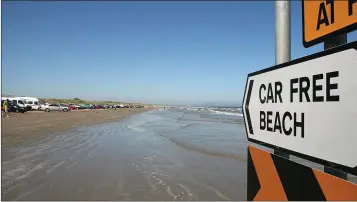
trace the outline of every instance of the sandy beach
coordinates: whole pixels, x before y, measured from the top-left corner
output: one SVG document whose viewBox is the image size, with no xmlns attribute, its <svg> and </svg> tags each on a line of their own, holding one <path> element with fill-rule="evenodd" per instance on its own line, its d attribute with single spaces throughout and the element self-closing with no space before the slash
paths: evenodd
<svg viewBox="0 0 357 202">
<path fill-rule="evenodd" d="M 23 113 L 10 113 L 10 117 L 2 117 L 1 132 L 2 130 L 2 146 L 5 146 L 22 143 L 29 141 L 34 141 L 57 132 L 64 131 L 75 127 L 102 123 L 120 120 L 126 116 L 142 112 L 149 110 L 145 108 L 121 108 L 123 109 L 111 110 L 107 109 L 107 110 L 100 109 L 92 110 L 75 110 L 68 112 L 52 112 L 48 113 L 41 111 L 34 111 Z"/>
<path fill-rule="evenodd" d="M 177 111 L 173 110 L 120 109 L 116 110 L 101 110 L 45 113 L 39 112 L 34 112 L 22 114 L 13 114 L 8 118 L 2 118 L 2 200 L 31 200 L 38 201 L 42 200 L 51 201 L 57 200 L 64 201 L 110 200 L 114 201 L 123 200 L 127 201 L 134 200 L 142 201 L 147 200 L 185 200 L 222 201 L 246 200 L 247 178 L 247 141 L 245 133 L 245 129 L 240 116 L 227 116 L 202 112 Z M 291 156 L 291 160 L 322 170 L 323 166 L 309 163 L 301 159 L 296 159 Z M 354 182 L 355 178 L 349 178 Z"/>
<path fill-rule="evenodd" d="M 13 114 L 8 118 L 3 118 L 2 126 L 2 200 L 72 200 L 190 200 L 245 200 L 246 186 L 246 142 L 243 125 L 238 124 L 236 119 L 224 119 L 192 113 L 175 112 L 167 110 L 127 109 L 101 110 L 45 113 L 35 112 L 20 114 Z"/>
</svg>

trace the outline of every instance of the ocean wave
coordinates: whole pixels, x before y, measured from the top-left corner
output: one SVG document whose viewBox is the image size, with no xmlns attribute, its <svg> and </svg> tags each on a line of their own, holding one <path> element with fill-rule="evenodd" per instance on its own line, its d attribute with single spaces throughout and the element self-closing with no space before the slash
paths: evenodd
<svg viewBox="0 0 357 202">
<path fill-rule="evenodd" d="M 146 122 L 141 122 L 143 123 L 131 124 L 127 126 L 127 127 L 137 132 L 144 132 L 147 130 L 138 126 L 140 126 L 144 123 Z"/>
<path fill-rule="evenodd" d="M 231 116 L 237 116 L 241 117 L 243 116 L 242 111 L 243 110 L 239 107 L 231 108 L 217 107 L 213 108 L 197 107 L 193 107 L 189 108 L 186 108 L 187 111 L 200 112 L 205 112 L 213 114 L 219 114 Z"/>
<path fill-rule="evenodd" d="M 144 114 L 140 117 L 143 119 L 139 120 L 134 120 L 132 124 L 127 125 L 128 128 L 137 132 L 145 132 L 146 130 L 144 126 L 146 124 L 152 122 L 157 122 L 157 121 L 165 119 L 165 118 L 156 115 L 148 114 Z"/>
<path fill-rule="evenodd" d="M 243 116 L 243 114 L 238 112 L 239 113 L 235 112 L 231 112 L 223 111 L 217 111 L 213 110 L 210 112 L 217 114 L 221 114 L 233 116 Z"/>
</svg>

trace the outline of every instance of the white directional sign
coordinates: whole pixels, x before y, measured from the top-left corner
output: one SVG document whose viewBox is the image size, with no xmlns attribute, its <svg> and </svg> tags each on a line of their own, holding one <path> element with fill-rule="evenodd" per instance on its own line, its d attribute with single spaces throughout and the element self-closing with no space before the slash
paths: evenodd
<svg viewBox="0 0 357 202">
<path fill-rule="evenodd" d="M 348 169 L 357 174 L 357 167 L 357 42 L 349 44 L 266 69 L 249 74 L 247 81 L 243 103 L 243 110 L 248 139 L 254 142 L 281 148 L 296 155 L 334 163 Z"/>
</svg>

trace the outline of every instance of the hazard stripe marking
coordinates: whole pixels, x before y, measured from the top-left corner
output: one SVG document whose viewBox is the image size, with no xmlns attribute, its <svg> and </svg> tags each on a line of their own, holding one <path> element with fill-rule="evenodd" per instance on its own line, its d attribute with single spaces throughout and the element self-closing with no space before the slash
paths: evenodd
<svg viewBox="0 0 357 202">
<path fill-rule="evenodd" d="M 254 200 L 279 201 L 283 200 L 304 201 L 324 201 L 328 200 L 337 201 L 357 201 L 357 184 L 347 181 L 323 172 L 289 160 L 249 145 L 248 148 L 248 181 L 247 200 Z"/>
<path fill-rule="evenodd" d="M 261 187 L 258 192 L 254 199 L 255 200 L 288 200 L 285 194 L 284 189 L 281 183 L 276 169 L 272 159 L 269 153 L 259 149 L 249 146 L 248 146 L 257 174 Z"/>
<path fill-rule="evenodd" d="M 357 201 L 357 185 L 328 174 L 324 173 L 321 172 L 315 169 L 313 169 L 313 173 L 314 173 L 319 184 L 327 200 L 350 200 Z"/>
<path fill-rule="evenodd" d="M 314 174 L 310 168 L 273 154 L 271 154 L 272 157 L 280 178 L 282 184 L 286 193 L 288 200 L 292 200 L 305 201 L 309 200 L 316 201 L 322 201 L 326 200 L 324 195 L 316 179 Z"/>
<path fill-rule="evenodd" d="M 247 174 L 248 172 L 247 179 L 248 177 L 247 186 L 247 200 L 252 201 L 257 194 L 261 187 L 256 171 L 256 170 L 252 161 L 252 158 L 248 148 L 248 167 Z"/>
</svg>

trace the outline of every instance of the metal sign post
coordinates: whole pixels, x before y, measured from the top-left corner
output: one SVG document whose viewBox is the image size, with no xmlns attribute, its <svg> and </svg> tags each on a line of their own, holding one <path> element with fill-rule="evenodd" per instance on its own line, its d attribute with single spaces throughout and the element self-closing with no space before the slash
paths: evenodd
<svg viewBox="0 0 357 202">
<path fill-rule="evenodd" d="M 290 38 L 291 34 L 290 32 L 291 28 L 290 24 L 291 18 L 290 0 L 276 0 L 275 3 L 275 64 L 277 65 L 282 63 L 289 62 L 291 59 L 291 42 Z M 289 154 L 276 150 L 274 150 L 274 153 L 280 156 L 287 158 L 289 158 Z"/>
</svg>

